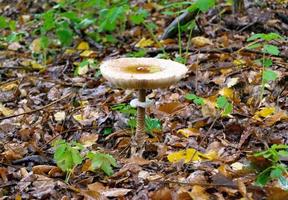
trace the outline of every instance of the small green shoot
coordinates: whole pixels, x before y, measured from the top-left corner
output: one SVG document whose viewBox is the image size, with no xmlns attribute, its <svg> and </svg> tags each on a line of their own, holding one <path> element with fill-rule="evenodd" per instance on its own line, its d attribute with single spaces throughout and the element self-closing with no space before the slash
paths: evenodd
<svg viewBox="0 0 288 200">
<path fill-rule="evenodd" d="M 260 63 L 263 67 L 262 71 L 261 92 L 259 98 L 260 102 L 263 98 L 263 97 L 265 85 L 269 83 L 269 81 L 275 81 L 277 78 L 277 73 L 271 70 L 267 70 L 266 68 L 271 67 L 273 64 L 273 60 L 272 62 L 271 56 L 277 56 L 281 53 L 278 47 L 269 43 L 274 40 L 279 40 L 283 39 L 283 37 L 276 33 L 268 33 L 270 34 L 258 33 L 260 34 L 255 34 L 248 38 L 247 41 L 249 42 L 253 42 L 249 45 L 248 45 L 247 49 L 250 49 L 261 48 L 262 55 L 262 59 L 260 59 Z M 256 63 L 259 63 L 259 60 L 256 60 Z"/>
<path fill-rule="evenodd" d="M 91 161 L 91 167 L 93 171 L 100 169 L 104 171 L 108 176 L 111 176 L 113 174 L 113 170 L 112 167 L 116 167 L 117 165 L 117 163 L 115 159 L 111 155 L 103 153 L 95 152 L 97 153 L 91 152 L 90 151 L 87 155 L 87 159 L 88 157 Z"/>
<path fill-rule="evenodd" d="M 288 186 L 287 171 L 288 170 L 287 165 L 281 162 L 281 158 L 287 158 L 288 156 L 288 145 L 281 144 L 279 145 L 274 144 L 269 149 L 254 154 L 255 157 L 263 157 L 270 161 L 271 165 L 267 168 L 263 170 L 257 175 L 256 184 L 262 187 L 266 185 L 269 181 L 276 180 L 278 180 L 279 185 L 285 190 L 288 190 Z"/>
<path fill-rule="evenodd" d="M 57 165 L 62 171 L 67 172 L 66 178 L 65 181 L 68 182 L 70 176 L 76 166 L 82 163 L 83 159 L 80 153 L 83 148 L 83 146 L 78 143 L 74 142 L 70 144 L 63 140 L 59 140 L 55 142 L 54 147 L 55 148 L 54 159 L 55 160 Z"/>
<path fill-rule="evenodd" d="M 189 93 L 185 95 L 185 98 L 188 100 L 193 101 L 193 103 L 197 104 L 195 105 L 200 105 L 201 106 L 205 104 L 204 100 L 205 99 L 197 96 L 197 95 L 190 93 Z"/>
<path fill-rule="evenodd" d="M 221 111 L 222 109 L 222 113 L 220 113 L 224 116 L 226 116 L 232 113 L 233 107 L 232 103 L 229 102 L 225 96 L 219 96 L 216 101 L 216 107 L 220 109 Z"/>
</svg>

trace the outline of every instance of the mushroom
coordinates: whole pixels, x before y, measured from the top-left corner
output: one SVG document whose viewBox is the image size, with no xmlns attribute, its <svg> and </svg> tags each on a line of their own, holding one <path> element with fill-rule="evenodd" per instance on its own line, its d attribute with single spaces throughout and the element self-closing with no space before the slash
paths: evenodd
<svg viewBox="0 0 288 200">
<path fill-rule="evenodd" d="M 169 60 L 153 58 L 120 58 L 103 62 L 100 67 L 100 70 L 104 78 L 110 82 L 117 87 L 124 89 L 138 89 L 139 93 L 138 100 L 132 100 L 131 103 L 137 107 L 137 119 L 136 134 L 132 137 L 131 150 L 131 155 L 137 154 L 141 157 L 144 149 L 145 138 L 145 108 L 148 107 L 148 103 L 146 101 L 146 89 L 150 89 L 163 88 L 170 86 L 178 81 L 186 74 L 187 70 L 186 66 L 182 64 Z"/>
</svg>

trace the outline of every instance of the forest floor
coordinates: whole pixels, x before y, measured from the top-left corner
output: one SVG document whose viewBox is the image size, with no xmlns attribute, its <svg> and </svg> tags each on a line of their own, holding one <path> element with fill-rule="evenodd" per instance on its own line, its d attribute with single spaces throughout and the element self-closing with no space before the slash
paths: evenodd
<svg viewBox="0 0 288 200">
<path fill-rule="evenodd" d="M 157 26 L 153 34 L 142 25 L 133 25 L 127 21 L 123 31 L 116 29 L 100 42 L 94 41 L 84 32 L 94 26 L 89 24 L 80 32 L 75 29 L 73 39 L 65 30 L 54 27 L 62 43 L 67 43 L 66 47 L 61 46 L 49 26 L 47 14 L 43 24 L 37 17 L 40 13 L 45 13 L 60 1 L 5 1 L 0 1 L 0 34 L 0 199 L 146 199 L 161 200 L 180 199 L 207 200 L 211 199 L 228 200 L 246 200 L 255 199 L 283 200 L 288 199 L 287 161 L 288 141 L 288 40 L 288 16 L 287 1 L 265 1 L 258 3 L 247 3 L 243 13 L 233 15 L 231 6 L 222 1 L 206 12 L 199 12 L 196 18 L 197 30 L 192 31 L 192 38 L 189 42 L 189 31 L 183 30 L 181 34 L 174 34 L 170 38 L 155 42 L 155 38 L 160 38 L 164 31 L 177 15 L 169 15 L 163 12 L 163 4 L 143 1 L 131 1 L 134 7 L 145 9 L 149 15 L 145 20 Z M 137 91 L 117 89 L 102 77 L 99 68 L 100 63 L 105 60 L 122 57 L 140 56 L 147 57 L 163 57 L 162 46 L 170 59 L 185 62 L 189 70 L 186 76 L 176 84 L 168 88 L 148 91 L 148 97 L 156 103 L 145 111 L 150 120 L 143 158 L 130 155 L 131 136 L 135 128 L 134 121 L 135 109 L 129 106 L 129 102 L 137 97 Z M 63 157 L 55 157 L 55 140 L 63 139 L 62 144 L 66 145 L 66 151 Z M 254 40 L 250 37 L 255 33 L 264 33 L 255 40 L 258 46 L 252 49 L 248 48 Z M 100 152 L 103 157 L 90 160 L 86 152 Z M 74 167 L 65 173 L 64 166 L 58 166 L 61 159 Z M 41 44 L 39 33 L 41 25 L 48 30 Z M 262 38 L 272 33 L 283 36 L 269 39 Z M 220 105 L 221 101 L 230 105 L 229 109 Z M 45 47 L 45 39 L 51 41 Z M 77 154 L 81 154 L 79 158 L 73 158 Z M 94 163 L 98 168 L 90 168 Z M 257 156 L 256 152 L 265 152 Z M 179 35 L 182 39 L 179 46 Z"/>
</svg>

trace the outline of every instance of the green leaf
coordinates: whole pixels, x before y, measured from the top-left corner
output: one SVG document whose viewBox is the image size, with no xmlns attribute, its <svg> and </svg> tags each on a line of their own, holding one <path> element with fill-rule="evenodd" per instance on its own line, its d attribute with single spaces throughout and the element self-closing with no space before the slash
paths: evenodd
<svg viewBox="0 0 288 200">
<path fill-rule="evenodd" d="M 280 52 L 277 46 L 266 44 L 263 46 L 263 53 L 267 53 L 271 55 L 279 55 L 280 53 Z"/>
<path fill-rule="evenodd" d="M 273 62 L 270 58 L 265 58 L 267 59 L 262 59 L 261 61 L 263 66 L 265 67 L 269 67 L 272 66 Z"/>
<path fill-rule="evenodd" d="M 68 28 L 59 27 L 56 31 L 56 33 L 60 41 L 63 46 L 70 46 L 72 44 L 73 38 L 73 32 Z"/>
<path fill-rule="evenodd" d="M 253 49 L 258 48 L 262 46 L 263 45 L 259 43 L 255 43 L 255 44 L 250 45 L 246 48 L 249 49 Z"/>
<path fill-rule="evenodd" d="M 280 150 L 278 153 L 279 156 L 282 157 L 288 157 L 288 151 L 286 150 Z"/>
<path fill-rule="evenodd" d="M 92 166 L 91 164 L 92 170 L 100 169 L 104 171 L 108 176 L 112 175 L 113 173 L 112 167 L 116 167 L 117 165 L 117 163 L 113 156 L 109 155 L 110 154 L 100 153 L 96 152 L 98 153 L 89 152 L 87 155 L 87 158 L 91 159 Z"/>
<path fill-rule="evenodd" d="M 270 176 L 271 168 L 268 168 L 266 169 L 259 174 L 256 179 L 256 183 L 257 185 L 262 187 L 266 185 L 271 179 Z"/>
<path fill-rule="evenodd" d="M 6 18 L 2 16 L 0 16 L 0 28 L 4 28 L 2 29 L 7 28 L 8 24 Z"/>
<path fill-rule="evenodd" d="M 109 135 L 112 133 L 112 128 L 110 127 L 106 127 L 103 132 L 103 134 L 104 136 Z"/>
<path fill-rule="evenodd" d="M 282 174 L 283 173 L 282 168 L 277 167 L 272 170 L 271 171 L 270 176 L 272 179 L 279 178 Z"/>
<path fill-rule="evenodd" d="M 263 39 L 267 41 L 275 40 L 278 39 L 282 39 L 282 36 L 276 33 L 270 33 L 268 34 L 264 34 Z"/>
<path fill-rule="evenodd" d="M 206 12 L 211 8 L 215 6 L 215 0 L 197 0 L 195 3 L 198 9 L 202 11 L 202 12 Z"/>
<path fill-rule="evenodd" d="M 49 38 L 48 37 L 43 35 L 43 36 L 40 37 L 40 45 L 41 49 L 47 49 L 49 45 Z"/>
<path fill-rule="evenodd" d="M 230 114 L 231 114 L 231 113 L 233 109 L 233 105 L 230 103 L 228 103 L 225 107 L 223 113 L 221 114 L 225 116 Z"/>
<path fill-rule="evenodd" d="M 254 34 L 248 38 L 247 41 L 248 42 L 249 42 L 259 39 L 263 39 L 265 34 Z"/>
<path fill-rule="evenodd" d="M 51 29 L 55 28 L 55 26 L 54 15 L 53 10 L 51 10 L 47 11 L 48 12 L 42 14 L 43 26 L 44 31 L 47 32 L 50 30 L 53 30 Z"/>
<path fill-rule="evenodd" d="M 216 104 L 218 108 L 224 109 L 227 104 L 229 103 L 226 97 L 224 96 L 219 96 L 216 101 Z"/>
<path fill-rule="evenodd" d="M 142 9 L 140 9 L 135 13 L 133 13 L 130 17 L 131 22 L 136 25 L 138 25 L 144 22 L 144 21 L 147 17 L 149 14 L 146 10 Z"/>
<path fill-rule="evenodd" d="M 196 94 L 189 93 L 185 95 L 185 97 L 187 100 L 191 100 L 192 101 L 197 105 L 204 105 L 204 99 L 195 95 Z"/>
<path fill-rule="evenodd" d="M 158 131 L 162 129 L 160 120 L 156 118 L 154 118 L 146 117 L 145 120 L 145 128 L 148 133 L 154 133 L 152 132 L 156 130 L 157 131 Z"/>
<path fill-rule="evenodd" d="M 16 29 L 16 21 L 14 20 L 10 20 L 9 23 L 9 27 L 11 31 L 15 31 Z M 0 21 L 0 23 L 1 23 L 1 22 Z M 0 26 L 1 26 L 1 25 L 0 24 Z"/>
<path fill-rule="evenodd" d="M 277 79 L 277 73 L 271 70 L 264 70 L 263 75 L 263 80 L 267 82 L 269 81 L 273 81 Z"/>
<path fill-rule="evenodd" d="M 58 167 L 63 171 L 67 172 L 72 170 L 73 168 L 82 163 L 83 160 L 80 154 L 79 147 L 75 142 L 73 145 L 68 143 L 63 140 L 58 140 L 60 141 L 55 142 L 54 147 L 55 148 L 54 159 L 55 160 Z"/>
</svg>

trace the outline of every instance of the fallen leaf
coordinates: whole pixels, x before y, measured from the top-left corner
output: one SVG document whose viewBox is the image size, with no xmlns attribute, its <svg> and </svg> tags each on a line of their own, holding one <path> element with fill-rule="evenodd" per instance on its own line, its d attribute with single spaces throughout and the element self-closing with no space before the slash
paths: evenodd
<svg viewBox="0 0 288 200">
<path fill-rule="evenodd" d="M 224 88 L 222 88 L 218 93 L 221 95 L 226 97 L 230 99 L 233 99 L 234 95 L 234 93 L 233 89 L 226 87 Z"/>
<path fill-rule="evenodd" d="M 11 109 L 6 107 L 1 103 L 0 104 L 0 114 L 4 115 L 5 116 L 9 116 L 13 114 L 15 112 Z"/>
<path fill-rule="evenodd" d="M 39 38 L 37 38 L 33 40 L 29 47 L 31 51 L 37 53 L 41 53 L 41 39 Z"/>
<path fill-rule="evenodd" d="M 165 187 L 163 188 L 162 188 L 156 191 L 152 192 L 151 196 L 151 200 L 172 200 L 172 192 L 169 188 Z"/>
<path fill-rule="evenodd" d="M 159 105 L 158 110 L 162 112 L 164 112 L 168 114 L 171 114 L 181 109 L 182 107 L 183 109 L 183 103 L 181 103 L 177 101 L 177 102 L 164 103 Z"/>
<path fill-rule="evenodd" d="M 199 36 L 195 37 L 191 39 L 191 43 L 197 47 L 202 47 L 208 45 L 213 45 L 212 41 L 207 38 L 206 38 L 202 36 Z"/>
<path fill-rule="evenodd" d="M 79 55 L 82 57 L 93 57 L 91 56 L 95 55 L 96 52 L 95 52 L 91 50 L 85 50 Z"/>
<path fill-rule="evenodd" d="M 207 159 L 209 160 L 215 157 L 215 153 L 205 154 L 198 151 L 192 148 L 189 148 L 185 150 L 181 150 L 177 152 L 171 153 L 167 156 L 169 162 L 174 163 L 178 162 L 182 160 L 185 162 L 183 163 L 188 163 L 192 161 L 196 161 L 207 160 Z"/>
<path fill-rule="evenodd" d="M 188 138 L 188 137 L 195 136 L 199 136 L 200 134 L 199 130 L 195 128 L 184 128 L 186 129 L 181 129 L 177 131 L 178 134 L 182 134 L 184 136 Z"/>
<path fill-rule="evenodd" d="M 85 133 L 84 135 L 83 133 L 80 139 L 80 143 L 84 145 L 82 146 L 88 147 L 93 146 L 91 145 L 96 144 L 96 142 L 98 139 L 99 135 L 97 134 L 91 134 Z"/>
<path fill-rule="evenodd" d="M 150 39 L 146 39 L 145 37 L 143 38 L 134 46 L 140 48 L 144 48 L 150 46 L 154 44 L 154 41 Z"/>
<path fill-rule="evenodd" d="M 77 47 L 78 50 L 88 50 L 89 48 L 89 44 L 86 42 L 82 41 Z"/>
<path fill-rule="evenodd" d="M 238 76 L 237 78 L 228 78 L 226 82 L 228 88 L 230 88 L 237 84 L 239 80 Z"/>
<path fill-rule="evenodd" d="M 131 190 L 132 192 L 132 189 L 118 188 L 111 188 L 103 192 L 100 193 L 107 197 L 122 197 L 129 193 Z"/>
<path fill-rule="evenodd" d="M 62 122 L 65 118 L 66 116 L 65 111 L 60 111 L 54 114 L 55 121 L 56 120 L 58 122 Z"/>
<path fill-rule="evenodd" d="M 266 117 L 267 117 L 275 112 L 275 107 L 263 107 L 265 108 L 261 108 L 261 110 L 256 112 L 255 113 L 253 117 L 255 119 L 259 121 L 262 121 L 261 117 L 265 118 Z"/>
<path fill-rule="evenodd" d="M 287 112 L 283 111 L 279 111 L 281 112 L 278 112 L 272 115 L 265 120 L 265 125 L 270 126 L 274 125 L 277 122 L 283 120 L 287 120 L 288 118 Z"/>
<path fill-rule="evenodd" d="M 208 200 L 210 199 L 210 195 L 204 190 L 206 189 L 200 186 L 196 185 L 194 187 L 193 185 L 192 191 L 189 193 L 193 200 Z"/>
</svg>

